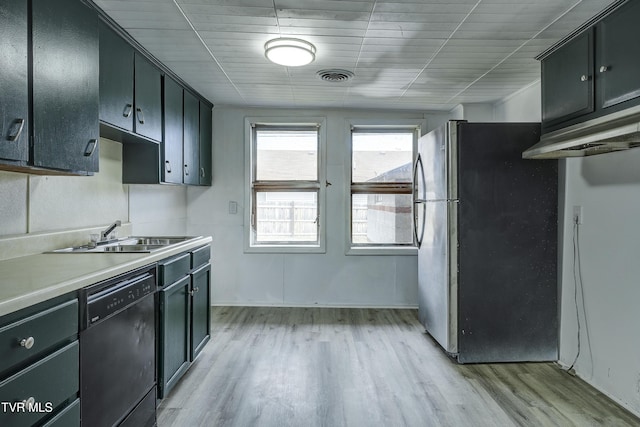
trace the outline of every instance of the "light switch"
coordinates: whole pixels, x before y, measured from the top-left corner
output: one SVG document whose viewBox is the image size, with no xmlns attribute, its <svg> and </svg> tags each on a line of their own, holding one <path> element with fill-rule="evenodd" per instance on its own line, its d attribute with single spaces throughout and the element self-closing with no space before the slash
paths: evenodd
<svg viewBox="0 0 640 427">
<path fill-rule="evenodd" d="M 237 214 L 237 212 L 238 206 L 236 201 L 230 201 L 229 204 L 228 211 L 229 209 L 229 214 Z"/>
</svg>

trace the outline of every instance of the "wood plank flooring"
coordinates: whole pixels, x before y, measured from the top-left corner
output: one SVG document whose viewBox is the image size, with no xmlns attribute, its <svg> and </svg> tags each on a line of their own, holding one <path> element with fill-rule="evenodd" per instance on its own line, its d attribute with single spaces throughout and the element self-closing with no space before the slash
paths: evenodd
<svg viewBox="0 0 640 427">
<path fill-rule="evenodd" d="M 554 364 L 539 363 L 531 364 L 458 365 L 449 359 L 418 323 L 416 310 L 299 308 L 213 307 L 212 312 L 212 339 L 181 382 L 159 406 L 158 427 L 225 426 L 325 426 L 329 427 L 350 426 L 472 426 L 476 427 L 541 426 L 639 426 L 640 420 L 582 381 L 563 372 Z"/>
</svg>

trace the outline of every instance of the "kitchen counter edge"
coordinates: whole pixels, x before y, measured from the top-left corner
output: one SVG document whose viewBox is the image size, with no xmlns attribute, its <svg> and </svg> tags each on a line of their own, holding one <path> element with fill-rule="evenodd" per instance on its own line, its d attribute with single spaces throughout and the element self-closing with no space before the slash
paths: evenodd
<svg viewBox="0 0 640 427">
<path fill-rule="evenodd" d="M 0 275 L 3 279 L 0 285 L 0 317 L 39 303 L 71 292 L 129 271 L 211 243 L 212 236 L 200 236 L 150 253 L 128 253 L 38 254 L 0 261 Z"/>
</svg>

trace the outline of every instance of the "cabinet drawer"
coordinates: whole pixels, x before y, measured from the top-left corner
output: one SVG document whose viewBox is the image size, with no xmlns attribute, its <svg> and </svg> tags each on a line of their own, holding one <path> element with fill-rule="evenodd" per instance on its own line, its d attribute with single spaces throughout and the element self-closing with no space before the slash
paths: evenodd
<svg viewBox="0 0 640 427">
<path fill-rule="evenodd" d="M 211 254 L 211 249 L 209 245 L 199 248 L 198 248 L 191 252 L 191 269 L 194 269 L 206 264 L 209 263 L 210 258 Z"/>
<path fill-rule="evenodd" d="M 181 278 L 189 273 L 191 264 L 190 253 L 185 253 L 161 262 L 158 267 L 158 286 L 165 286 L 170 284 Z"/>
<path fill-rule="evenodd" d="M 0 328 L 0 373 L 5 372 L 21 362 L 43 354 L 62 341 L 71 337 L 76 337 L 78 332 L 78 300 L 74 299 Z"/>
<path fill-rule="evenodd" d="M 76 341 L 24 369 L 11 377 L 0 383 L 0 402 L 8 402 L 12 404 L 29 400 L 34 403 L 30 409 L 23 406 L 21 410 L 11 411 L 8 406 L 6 411 L 0 411 L 0 425 L 17 427 L 26 426 L 31 426 L 39 420 L 49 415 L 51 408 L 56 408 L 68 399 L 77 397 L 79 386 L 79 345 Z"/>
<path fill-rule="evenodd" d="M 76 399 L 74 402 L 65 408 L 52 419 L 42 426 L 44 427 L 80 427 L 80 400 Z"/>
</svg>

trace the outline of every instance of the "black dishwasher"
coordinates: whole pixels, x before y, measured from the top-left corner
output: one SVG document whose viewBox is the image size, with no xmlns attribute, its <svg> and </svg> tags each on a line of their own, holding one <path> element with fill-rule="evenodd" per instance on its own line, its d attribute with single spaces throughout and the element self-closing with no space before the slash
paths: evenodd
<svg viewBox="0 0 640 427">
<path fill-rule="evenodd" d="M 144 267 L 83 289 L 80 294 L 81 313 L 80 348 L 80 397 L 82 426 L 95 427 L 129 426 L 142 427 L 153 426 L 156 422 L 155 334 L 156 316 L 155 309 L 156 287 L 156 265 Z"/>
</svg>

